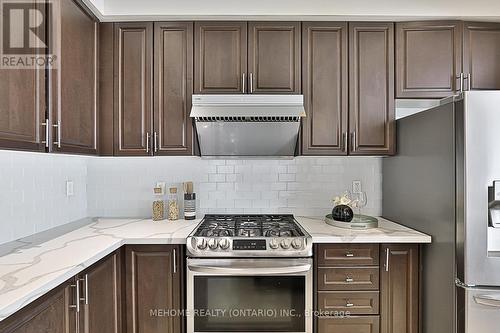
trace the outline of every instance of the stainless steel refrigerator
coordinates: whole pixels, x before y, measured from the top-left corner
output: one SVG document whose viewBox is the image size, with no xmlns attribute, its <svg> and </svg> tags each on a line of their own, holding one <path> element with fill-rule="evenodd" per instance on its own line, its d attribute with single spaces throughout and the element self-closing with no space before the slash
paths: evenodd
<svg viewBox="0 0 500 333">
<path fill-rule="evenodd" d="M 481 333 L 500 332 L 500 154 L 500 91 L 469 91 L 441 101 L 440 106 L 397 120 L 397 155 L 383 159 L 383 216 L 428 234 L 432 235 L 432 244 L 422 246 L 420 291 L 422 299 L 420 314 L 423 333 Z"/>
</svg>

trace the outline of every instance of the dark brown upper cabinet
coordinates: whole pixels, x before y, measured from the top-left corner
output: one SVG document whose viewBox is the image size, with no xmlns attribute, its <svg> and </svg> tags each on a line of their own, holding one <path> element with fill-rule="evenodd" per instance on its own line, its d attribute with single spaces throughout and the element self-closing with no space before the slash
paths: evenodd
<svg viewBox="0 0 500 333">
<path fill-rule="evenodd" d="M 194 89 L 195 93 L 201 93 L 205 94 L 212 93 L 245 93 L 246 88 L 247 54 L 247 22 L 195 22 L 195 85 Z"/>
<path fill-rule="evenodd" d="M 151 316 L 150 310 L 160 309 L 165 310 L 174 310 L 183 309 L 182 287 L 183 273 L 180 246 L 174 245 L 139 245 L 137 246 L 126 246 L 125 251 L 125 282 L 127 333 L 175 333 L 182 332 L 183 324 L 180 316 Z"/>
<path fill-rule="evenodd" d="M 349 96 L 350 102 L 349 111 L 350 121 L 349 125 L 350 131 L 350 155 L 387 155 L 395 153 L 395 121 L 394 98 L 394 23 L 372 22 L 355 22 L 349 24 L 349 52 L 350 56 L 349 71 Z"/>
<path fill-rule="evenodd" d="M 0 148 L 23 150 L 45 151 L 46 130 L 45 121 L 45 71 L 42 69 L 0 69 Z"/>
<path fill-rule="evenodd" d="M 46 109 L 45 82 L 46 76 L 44 68 L 32 69 L 16 68 L 0 69 L 0 148 L 9 149 L 40 151 L 46 151 L 45 139 L 48 134 L 46 131 Z M 37 34 L 45 41 L 46 31 L 38 29 Z M 33 2 L 34 10 L 43 4 Z"/>
<path fill-rule="evenodd" d="M 415 244 L 390 244 L 381 246 L 381 251 L 380 256 L 381 260 L 380 289 L 381 296 L 380 303 L 380 322 L 381 332 L 390 333 L 419 333 L 419 246 Z"/>
<path fill-rule="evenodd" d="M 486 89 L 495 90 L 500 89 L 500 24 L 496 23 L 476 23 L 468 22 L 464 24 L 464 41 L 463 70 L 464 74 L 467 78 L 466 83 L 468 89 Z"/>
<path fill-rule="evenodd" d="M 249 22 L 248 35 L 248 71 L 249 93 L 265 93 L 292 94 L 301 92 L 301 22 Z"/>
<path fill-rule="evenodd" d="M 114 155 L 144 156 L 152 154 L 151 144 L 152 136 L 152 88 L 153 36 L 153 23 L 116 23 L 114 41 L 114 129 Z"/>
<path fill-rule="evenodd" d="M 58 67 L 50 71 L 50 80 L 53 88 L 49 96 L 51 103 L 52 141 L 51 147 L 52 151 L 87 154 L 97 154 L 97 98 L 98 38 L 98 23 L 94 16 L 88 11 L 72 0 L 64 0 L 59 2 L 60 6 L 60 14 L 55 21 L 57 34 L 61 38 L 55 38 L 55 53 L 59 59 Z"/>
<path fill-rule="evenodd" d="M 191 98 L 193 91 L 193 22 L 178 22 L 162 23 L 154 23 L 155 46 L 154 62 L 154 120 L 153 147 L 155 155 L 192 155 L 193 133 L 193 124 L 189 116 L 191 108 Z"/>
<path fill-rule="evenodd" d="M 396 98 L 440 98 L 448 96 L 460 88 L 459 77 L 462 70 L 462 23 L 458 21 L 425 21 L 421 22 L 406 22 L 396 23 Z"/>
<path fill-rule="evenodd" d="M 302 128 L 302 155 L 347 155 L 348 151 L 347 141 L 348 131 L 348 61 L 347 57 L 348 47 L 348 38 L 347 23 L 339 22 L 304 22 L 302 29 L 303 88 L 306 116 Z"/>
</svg>

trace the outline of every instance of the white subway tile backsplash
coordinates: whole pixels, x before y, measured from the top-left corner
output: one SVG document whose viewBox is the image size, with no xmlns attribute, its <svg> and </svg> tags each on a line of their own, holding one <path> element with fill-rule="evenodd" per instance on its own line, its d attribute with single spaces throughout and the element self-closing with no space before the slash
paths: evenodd
<svg viewBox="0 0 500 333">
<path fill-rule="evenodd" d="M 196 157 L 119 157 L 89 157 L 0 151 L 0 243 L 9 241 L 89 216 L 118 217 L 149 217 L 151 213 L 152 189 L 158 180 L 166 183 L 168 187 L 176 185 L 179 189 L 179 200 L 182 206 L 182 181 L 193 181 L 197 198 L 198 216 L 208 213 L 290 213 L 298 215 L 324 215 L 331 211 L 331 198 L 350 188 L 353 180 L 361 180 L 363 189 L 368 194 L 368 203 L 364 211 L 369 214 L 380 215 L 382 203 L 381 190 L 382 183 L 381 158 L 363 157 L 299 157 L 288 160 L 279 159 L 249 160 L 239 159 L 223 160 L 219 159 L 209 160 Z M 68 179 L 74 182 L 75 196 L 67 198 L 65 194 L 65 183 Z"/>
</svg>

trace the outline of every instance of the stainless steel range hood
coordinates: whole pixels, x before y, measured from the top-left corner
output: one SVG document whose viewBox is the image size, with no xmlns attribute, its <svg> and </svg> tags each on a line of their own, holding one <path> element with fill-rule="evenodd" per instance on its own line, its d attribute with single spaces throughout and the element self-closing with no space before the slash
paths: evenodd
<svg viewBox="0 0 500 333">
<path fill-rule="evenodd" d="M 192 95 L 192 108 L 190 116 L 194 118 L 201 152 L 201 156 L 214 157 L 234 157 L 238 156 L 247 157 L 294 157 L 301 117 L 305 117 L 302 95 Z"/>
</svg>

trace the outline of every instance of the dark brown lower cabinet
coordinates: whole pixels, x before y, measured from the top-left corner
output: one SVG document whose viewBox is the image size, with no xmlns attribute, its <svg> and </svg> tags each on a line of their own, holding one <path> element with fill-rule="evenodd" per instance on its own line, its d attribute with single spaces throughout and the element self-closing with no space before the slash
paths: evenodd
<svg viewBox="0 0 500 333">
<path fill-rule="evenodd" d="M 117 252 L 93 266 L 87 271 L 78 276 L 83 301 L 81 305 L 80 324 L 80 333 L 88 333 L 101 332 L 118 333 L 122 332 L 121 321 L 121 254 Z"/>
<path fill-rule="evenodd" d="M 66 283 L 55 290 L 32 303 L 28 306 L 4 320 L 0 324 L 0 332 L 5 333 L 69 333 L 74 331 L 68 331 L 69 326 L 68 317 L 69 296 L 70 290 L 69 283 Z"/>
<path fill-rule="evenodd" d="M 125 267 L 126 277 L 125 286 L 127 326 L 126 333 L 181 333 L 183 328 L 181 317 L 164 315 L 166 310 L 176 310 L 183 309 L 182 286 L 183 281 L 182 252 L 181 246 L 173 245 L 139 245 L 125 247 Z"/>
<path fill-rule="evenodd" d="M 379 316 L 351 316 L 349 317 L 339 318 L 327 317 L 320 317 L 318 320 L 318 332 L 323 333 L 379 333 Z"/>
<path fill-rule="evenodd" d="M 380 286 L 381 300 L 380 310 L 381 316 L 381 332 L 386 333 L 419 333 L 419 246 L 414 244 L 391 244 L 382 246 L 380 255 L 383 263 L 381 266 Z"/>
</svg>

